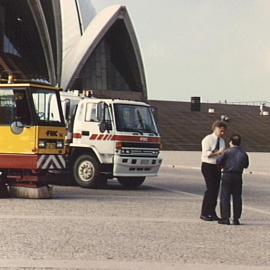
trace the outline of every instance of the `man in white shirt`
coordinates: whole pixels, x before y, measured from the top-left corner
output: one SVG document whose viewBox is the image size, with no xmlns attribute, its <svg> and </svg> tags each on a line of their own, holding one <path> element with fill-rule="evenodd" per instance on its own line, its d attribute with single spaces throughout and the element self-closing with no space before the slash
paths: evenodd
<svg viewBox="0 0 270 270">
<path fill-rule="evenodd" d="M 220 184 L 221 172 L 219 167 L 217 164 L 217 158 L 220 157 L 225 149 L 225 142 L 223 138 L 225 135 L 227 128 L 227 124 L 221 121 L 215 121 L 212 126 L 213 133 L 206 136 L 202 141 L 202 154 L 201 158 L 202 162 L 201 170 L 205 180 L 206 185 L 206 189 L 203 200 L 202 205 L 201 214 L 200 218 L 205 221 L 212 221 L 219 220 L 215 210 L 216 208 Z"/>
</svg>

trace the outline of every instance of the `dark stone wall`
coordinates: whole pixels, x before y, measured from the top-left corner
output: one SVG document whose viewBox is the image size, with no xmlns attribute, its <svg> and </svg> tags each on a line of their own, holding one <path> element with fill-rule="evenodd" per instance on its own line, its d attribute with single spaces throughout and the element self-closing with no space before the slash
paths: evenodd
<svg viewBox="0 0 270 270">
<path fill-rule="evenodd" d="M 228 131 L 227 138 L 233 133 L 239 133 L 242 137 L 243 146 L 247 151 L 264 152 L 270 152 L 270 116 L 261 116 L 260 113 L 259 106 L 238 105 L 201 103 L 201 112 L 191 112 L 191 103 L 187 102 L 153 101 L 149 101 L 149 103 L 158 109 L 158 118 L 159 126 L 162 138 L 163 150 L 180 150 L 201 151 L 201 141 L 204 136 L 212 132 L 211 129 L 212 124 L 215 120 L 219 120 L 221 116 L 225 114 L 229 116 L 230 120 L 228 124 Z M 207 113 L 209 108 L 215 108 L 215 113 L 211 114 Z M 270 111 L 270 107 L 265 107 L 265 111 Z"/>
</svg>

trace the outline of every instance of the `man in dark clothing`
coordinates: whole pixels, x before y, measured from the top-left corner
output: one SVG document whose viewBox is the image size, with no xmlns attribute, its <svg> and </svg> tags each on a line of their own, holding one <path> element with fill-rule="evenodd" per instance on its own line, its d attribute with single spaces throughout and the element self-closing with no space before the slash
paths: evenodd
<svg viewBox="0 0 270 270">
<path fill-rule="evenodd" d="M 221 181 L 222 181 L 221 188 L 220 198 L 221 220 L 217 223 L 230 225 L 230 212 L 231 204 L 230 206 L 231 194 L 233 199 L 233 221 L 234 225 L 240 225 L 239 219 L 240 219 L 242 211 L 242 177 L 243 169 L 248 167 L 249 163 L 249 158 L 245 151 L 240 147 L 241 141 L 240 135 L 236 134 L 231 136 L 230 141 L 230 148 L 226 150 L 222 156 L 217 159 L 217 163 L 222 167 L 223 171 Z"/>
</svg>

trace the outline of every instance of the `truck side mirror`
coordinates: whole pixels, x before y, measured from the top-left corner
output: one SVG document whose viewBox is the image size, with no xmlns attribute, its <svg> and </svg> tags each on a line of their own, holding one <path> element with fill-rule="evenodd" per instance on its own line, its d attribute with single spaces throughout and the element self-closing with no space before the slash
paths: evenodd
<svg viewBox="0 0 270 270">
<path fill-rule="evenodd" d="M 104 133 L 106 130 L 106 125 L 105 121 L 102 121 L 99 125 L 99 129 L 101 133 Z"/>
<path fill-rule="evenodd" d="M 159 118 L 158 115 L 158 111 L 156 107 L 152 106 L 151 105 L 150 109 L 154 118 L 156 126 L 159 132 L 160 132 L 160 129 L 158 123 L 159 123 L 158 118 Z"/>
<path fill-rule="evenodd" d="M 65 117 L 66 121 L 70 121 L 71 116 L 70 115 L 70 99 L 65 99 Z"/>
<path fill-rule="evenodd" d="M 103 132 L 112 130 L 112 125 L 111 120 L 106 120 L 106 114 L 108 114 L 108 105 L 106 103 L 102 102 L 101 101 L 98 105 L 98 117 L 100 121 L 99 128 L 101 133 L 105 133 Z"/>
<path fill-rule="evenodd" d="M 21 134 L 23 131 L 25 126 L 24 126 L 22 122 L 15 120 L 16 121 L 12 122 L 10 127 L 12 132 L 17 135 Z"/>
<path fill-rule="evenodd" d="M 110 120 L 102 120 L 104 121 L 100 122 L 99 127 L 100 132 L 103 133 L 106 131 L 111 131 L 112 129 L 112 124 Z"/>
<path fill-rule="evenodd" d="M 102 122 L 104 121 L 105 115 L 105 104 L 104 102 L 100 102 L 99 104 L 98 102 L 97 111 L 97 119 Z"/>
<path fill-rule="evenodd" d="M 111 131 L 112 129 L 112 124 L 111 120 L 107 120 L 106 122 L 105 120 L 106 126 L 107 131 Z"/>
<path fill-rule="evenodd" d="M 151 105 L 150 109 L 152 113 L 154 116 L 155 118 L 157 115 L 157 108 L 152 106 Z"/>
</svg>

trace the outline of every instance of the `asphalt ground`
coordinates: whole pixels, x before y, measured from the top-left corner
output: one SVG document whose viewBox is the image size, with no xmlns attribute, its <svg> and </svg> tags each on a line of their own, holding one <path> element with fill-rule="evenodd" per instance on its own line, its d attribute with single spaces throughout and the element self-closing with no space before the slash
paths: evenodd
<svg viewBox="0 0 270 270">
<path fill-rule="evenodd" d="M 159 177 L 149 178 L 140 189 L 131 191 L 123 189 L 116 181 L 109 181 L 107 189 L 97 190 L 89 190 L 74 186 L 54 186 L 53 198 L 48 200 L 0 199 L 0 269 L 165 269 L 270 269 L 270 177 L 255 174 L 245 175 L 243 195 L 244 199 L 244 208 L 242 221 L 243 225 L 237 226 L 220 225 L 215 222 L 206 222 L 199 219 L 202 197 L 204 190 L 204 184 L 199 170 L 163 168 L 160 173 Z"/>
</svg>

